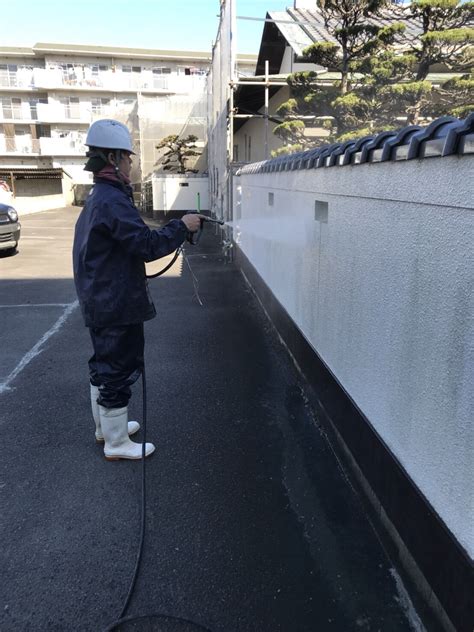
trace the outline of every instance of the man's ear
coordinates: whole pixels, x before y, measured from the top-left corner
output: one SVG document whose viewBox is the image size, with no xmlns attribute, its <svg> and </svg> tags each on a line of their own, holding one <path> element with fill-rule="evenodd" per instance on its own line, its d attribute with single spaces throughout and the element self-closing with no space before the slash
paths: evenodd
<svg viewBox="0 0 474 632">
<path fill-rule="evenodd" d="M 107 155 L 107 161 L 114 166 L 116 166 L 115 156 L 114 152 L 108 152 Z"/>
</svg>

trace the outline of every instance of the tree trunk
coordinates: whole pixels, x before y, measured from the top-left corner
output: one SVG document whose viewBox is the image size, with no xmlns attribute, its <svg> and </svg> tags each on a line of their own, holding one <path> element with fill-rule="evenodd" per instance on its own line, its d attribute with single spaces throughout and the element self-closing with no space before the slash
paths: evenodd
<svg viewBox="0 0 474 632">
<path fill-rule="evenodd" d="M 345 95 L 347 93 L 348 89 L 348 72 L 343 70 L 341 74 L 342 74 L 341 79 L 341 95 Z"/>
<path fill-rule="evenodd" d="M 418 68 L 416 77 L 416 81 L 420 81 L 425 80 L 429 72 L 430 66 L 430 64 L 428 60 L 422 58 L 420 61 Z"/>
<path fill-rule="evenodd" d="M 347 38 L 343 37 L 341 42 L 342 46 L 342 54 L 341 77 L 341 96 L 347 93 L 348 89 L 349 69 L 348 64 Z"/>
<path fill-rule="evenodd" d="M 415 104 L 413 108 L 409 113 L 407 117 L 407 124 L 412 125 L 417 125 L 419 121 L 420 117 L 420 113 L 422 104 L 420 99 L 420 101 Z"/>
</svg>

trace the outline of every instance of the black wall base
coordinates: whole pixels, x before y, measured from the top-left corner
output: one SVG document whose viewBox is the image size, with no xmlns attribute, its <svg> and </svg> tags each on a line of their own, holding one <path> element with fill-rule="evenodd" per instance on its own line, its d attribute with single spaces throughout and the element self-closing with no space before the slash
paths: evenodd
<svg viewBox="0 0 474 632">
<path fill-rule="evenodd" d="M 342 443 L 342 451 L 351 455 L 345 461 L 365 479 L 363 486 L 373 506 L 378 505 L 378 513 L 385 531 L 389 523 L 391 535 L 398 540 L 393 549 L 398 552 L 398 561 L 410 575 L 445 627 L 464 632 L 473 632 L 474 620 L 474 573 L 472 561 L 419 490 L 395 457 L 322 360 L 308 343 L 293 321 L 238 246 L 234 244 L 235 263 L 241 268 L 281 337 L 307 380 L 312 401 L 325 422 L 330 436 Z M 418 585 L 423 577 L 436 597 L 428 597 L 429 589 Z M 407 563 L 407 551 L 412 563 Z"/>
</svg>

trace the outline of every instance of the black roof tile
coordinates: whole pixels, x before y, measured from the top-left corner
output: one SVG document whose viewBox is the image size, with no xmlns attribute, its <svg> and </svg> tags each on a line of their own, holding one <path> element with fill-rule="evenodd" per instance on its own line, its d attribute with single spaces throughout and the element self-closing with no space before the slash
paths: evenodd
<svg viewBox="0 0 474 632">
<path fill-rule="evenodd" d="M 474 153 L 474 113 L 471 113 L 464 121 L 451 116 L 445 116 L 432 121 L 426 128 L 415 125 L 407 126 L 397 131 L 390 130 L 356 139 L 350 139 L 343 143 L 326 144 L 303 152 L 297 152 L 243 167 L 237 174 L 260 173 L 363 164 L 369 162 L 380 162 L 419 159 L 436 156 L 440 157 L 449 155 Z"/>
</svg>

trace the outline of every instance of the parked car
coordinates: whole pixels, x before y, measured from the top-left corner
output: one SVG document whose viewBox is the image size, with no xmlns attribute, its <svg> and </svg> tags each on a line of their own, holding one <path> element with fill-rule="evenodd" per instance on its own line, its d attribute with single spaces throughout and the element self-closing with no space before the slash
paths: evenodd
<svg viewBox="0 0 474 632">
<path fill-rule="evenodd" d="M 13 194 L 11 189 L 9 185 L 6 181 L 0 179 L 0 203 L 7 204 L 11 205 L 13 200 Z"/>
<path fill-rule="evenodd" d="M 9 251 L 13 252 L 16 250 L 20 237 L 21 226 L 18 220 L 18 213 L 11 205 L 0 203 L 0 251 Z"/>
</svg>

